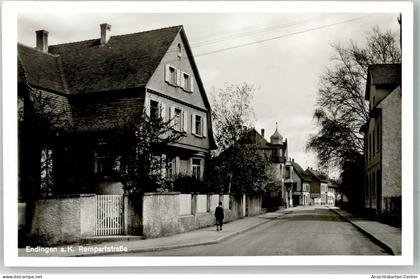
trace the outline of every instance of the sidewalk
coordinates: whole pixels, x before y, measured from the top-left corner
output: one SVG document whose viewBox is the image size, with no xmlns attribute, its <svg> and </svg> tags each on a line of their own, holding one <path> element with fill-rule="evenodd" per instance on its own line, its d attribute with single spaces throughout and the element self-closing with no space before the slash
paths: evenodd
<svg viewBox="0 0 420 279">
<path fill-rule="evenodd" d="M 55 257 L 78 256 L 98 256 L 116 253 L 126 253 L 120 249 L 127 249 L 127 253 L 134 252 L 145 252 L 156 251 L 202 245 L 216 244 L 237 235 L 245 232 L 270 221 L 285 214 L 281 211 L 262 214 L 258 216 L 244 218 L 227 223 L 223 227 L 223 231 L 217 231 L 215 226 L 205 228 L 180 234 L 164 237 L 149 239 L 125 240 L 108 242 L 104 242 L 99 244 L 83 245 L 75 244 L 70 246 L 62 246 L 54 248 L 49 251 L 33 252 L 26 251 L 26 248 L 19 248 L 18 255 L 24 257 Z"/>
<path fill-rule="evenodd" d="M 329 207 L 329 209 L 333 211 L 344 219 L 349 222 L 359 230 L 380 246 L 385 249 L 389 253 L 395 255 L 401 255 L 401 228 L 392 227 L 392 226 L 375 221 L 355 217 L 350 213 L 337 207 Z"/>
</svg>

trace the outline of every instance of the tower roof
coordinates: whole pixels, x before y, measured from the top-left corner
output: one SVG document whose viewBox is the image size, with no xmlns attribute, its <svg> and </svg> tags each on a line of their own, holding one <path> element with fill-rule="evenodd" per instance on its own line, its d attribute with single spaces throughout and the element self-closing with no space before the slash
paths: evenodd
<svg viewBox="0 0 420 279">
<path fill-rule="evenodd" d="M 270 141 L 270 143 L 273 144 L 282 144 L 283 142 L 283 136 L 278 132 L 277 125 L 277 121 L 276 124 L 276 129 L 272 136 L 271 134 Z"/>
</svg>

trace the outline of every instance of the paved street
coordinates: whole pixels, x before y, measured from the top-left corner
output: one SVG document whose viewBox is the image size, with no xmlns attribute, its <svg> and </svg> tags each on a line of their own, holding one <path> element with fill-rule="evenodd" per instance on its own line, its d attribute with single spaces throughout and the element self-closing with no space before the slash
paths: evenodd
<svg viewBox="0 0 420 279">
<path fill-rule="evenodd" d="M 153 252 L 133 253 L 121 254 L 125 256 L 252 256 L 275 255 L 388 255 L 383 249 L 372 242 L 349 223 L 343 220 L 333 212 L 325 208 L 300 208 L 291 210 L 285 215 L 274 219 L 270 222 L 261 225 L 256 228 L 217 244 L 206 245 Z M 225 224 L 227 230 L 230 224 Z"/>
</svg>

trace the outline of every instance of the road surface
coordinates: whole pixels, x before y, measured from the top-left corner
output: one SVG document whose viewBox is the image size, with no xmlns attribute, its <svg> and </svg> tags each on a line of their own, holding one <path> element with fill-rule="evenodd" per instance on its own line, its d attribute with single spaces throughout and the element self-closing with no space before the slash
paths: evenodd
<svg viewBox="0 0 420 279">
<path fill-rule="evenodd" d="M 258 256 L 281 255 L 388 255 L 382 248 L 375 244 L 349 223 L 343 220 L 333 212 L 326 208 L 313 208 L 308 209 L 302 208 L 297 210 L 291 211 L 287 214 L 277 218 L 256 228 L 217 244 L 150 252 L 121 254 L 121 256 Z M 228 227 L 229 223 L 224 226 Z"/>
</svg>

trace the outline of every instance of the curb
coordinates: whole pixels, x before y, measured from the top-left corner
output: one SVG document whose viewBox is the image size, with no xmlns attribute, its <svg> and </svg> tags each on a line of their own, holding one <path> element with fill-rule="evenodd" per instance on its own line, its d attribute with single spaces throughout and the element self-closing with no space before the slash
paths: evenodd
<svg viewBox="0 0 420 279">
<path fill-rule="evenodd" d="M 157 247 L 143 248 L 135 248 L 129 251 L 125 254 L 144 252 L 153 252 L 174 249 L 181 248 L 185 248 L 204 245 L 210 245 L 219 243 L 227 240 L 228 239 L 248 231 L 253 229 L 261 225 L 265 224 L 274 220 L 275 219 L 270 219 L 260 223 L 252 225 L 239 231 L 233 232 L 232 233 L 214 240 L 208 241 L 203 241 L 199 242 L 182 244 L 166 246 Z M 100 256 L 116 254 L 120 254 L 122 252 L 117 252 L 115 253 L 102 253 L 88 254 L 72 255 L 72 257 L 82 257 L 86 256 L 89 257 L 96 256 Z"/>
<path fill-rule="evenodd" d="M 382 248 L 389 254 L 394 256 L 395 254 L 393 250 L 393 249 L 383 242 L 367 231 L 361 227 L 355 224 L 341 214 L 335 210 L 329 207 L 327 208 L 332 211 L 336 214 L 342 219 L 351 224 L 359 231 L 368 237 L 369 239 Z"/>
</svg>

